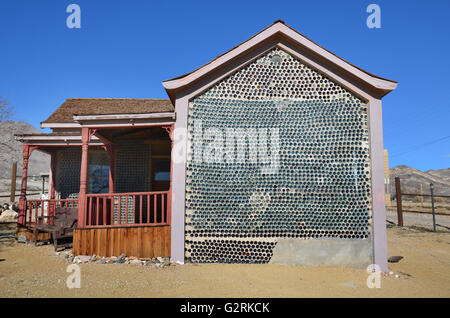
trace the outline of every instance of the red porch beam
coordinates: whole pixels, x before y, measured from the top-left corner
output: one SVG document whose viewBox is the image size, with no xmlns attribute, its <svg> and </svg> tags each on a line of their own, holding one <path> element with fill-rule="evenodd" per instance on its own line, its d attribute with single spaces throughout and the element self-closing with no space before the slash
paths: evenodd
<svg viewBox="0 0 450 318">
<path fill-rule="evenodd" d="M 111 140 L 101 134 L 97 131 L 95 131 L 94 135 L 102 142 L 106 145 L 111 145 L 114 143 Z"/>
</svg>

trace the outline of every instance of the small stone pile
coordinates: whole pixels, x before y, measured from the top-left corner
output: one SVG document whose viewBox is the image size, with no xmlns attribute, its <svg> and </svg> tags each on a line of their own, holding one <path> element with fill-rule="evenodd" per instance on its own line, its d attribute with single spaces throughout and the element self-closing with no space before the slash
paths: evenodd
<svg viewBox="0 0 450 318">
<path fill-rule="evenodd" d="M 114 256 L 108 257 L 101 257 L 97 255 L 88 256 L 84 255 L 73 256 L 72 251 L 65 252 L 55 252 L 59 256 L 64 256 L 67 261 L 76 264 L 88 263 L 107 264 L 126 264 L 138 266 L 152 266 L 160 268 L 177 265 L 179 263 L 171 262 L 169 258 L 158 257 L 150 258 L 139 258 L 122 254 L 118 257 Z"/>
<path fill-rule="evenodd" d="M 18 214 L 16 211 L 18 206 L 14 203 L 10 204 L 4 203 L 0 208 L 0 223 L 6 223 L 17 222 Z"/>
</svg>

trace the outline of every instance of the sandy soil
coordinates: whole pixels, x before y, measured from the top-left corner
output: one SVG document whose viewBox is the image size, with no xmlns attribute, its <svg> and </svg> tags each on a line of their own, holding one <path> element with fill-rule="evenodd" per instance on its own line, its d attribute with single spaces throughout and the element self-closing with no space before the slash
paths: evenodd
<svg viewBox="0 0 450 318">
<path fill-rule="evenodd" d="M 388 229 L 389 255 L 401 255 L 405 258 L 398 263 L 388 265 L 395 274 L 381 278 L 381 289 L 369 289 L 366 284 L 367 275 L 366 271 L 346 268 L 304 267 L 273 265 L 236 265 L 222 264 L 200 265 L 179 265 L 162 268 L 124 264 L 81 264 L 81 289 L 68 289 L 65 282 L 70 273 L 65 272 L 68 264 L 62 256 L 56 256 L 51 246 L 35 246 L 3 243 L 0 247 L 0 269 L 0 297 L 450 297 L 450 231 L 433 233 L 418 229 L 394 227 Z"/>
</svg>

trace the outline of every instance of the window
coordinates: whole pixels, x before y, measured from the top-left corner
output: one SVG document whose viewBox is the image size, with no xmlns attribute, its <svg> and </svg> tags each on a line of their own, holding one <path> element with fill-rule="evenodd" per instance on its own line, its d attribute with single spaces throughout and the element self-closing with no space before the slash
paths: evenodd
<svg viewBox="0 0 450 318">
<path fill-rule="evenodd" d="M 108 155 L 104 152 L 100 151 L 90 151 L 89 154 L 88 182 L 88 193 L 109 193 L 109 159 Z"/>
</svg>

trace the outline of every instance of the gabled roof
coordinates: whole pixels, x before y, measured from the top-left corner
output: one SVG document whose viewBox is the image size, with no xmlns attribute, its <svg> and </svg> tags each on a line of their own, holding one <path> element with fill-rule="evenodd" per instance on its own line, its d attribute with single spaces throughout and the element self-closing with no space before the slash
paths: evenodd
<svg viewBox="0 0 450 318">
<path fill-rule="evenodd" d="M 41 123 L 74 123 L 74 115 L 96 115 L 119 114 L 137 114 L 150 113 L 173 112 L 174 108 L 169 99 L 129 99 L 123 98 L 119 99 L 101 98 L 96 98 L 92 99 L 88 98 L 76 98 L 72 99 L 67 99 L 48 119 Z"/>
<path fill-rule="evenodd" d="M 245 54 L 257 46 L 276 37 L 282 36 L 294 42 L 307 50 L 312 55 L 331 63 L 344 72 L 352 75 L 379 92 L 382 97 L 397 87 L 397 82 L 374 75 L 350 63 L 330 52 L 286 24 L 282 20 L 278 20 L 250 38 L 226 52 L 218 56 L 206 64 L 191 72 L 162 82 L 169 96 L 174 104 L 175 98 L 177 92 L 185 88 L 236 58 Z"/>
</svg>

